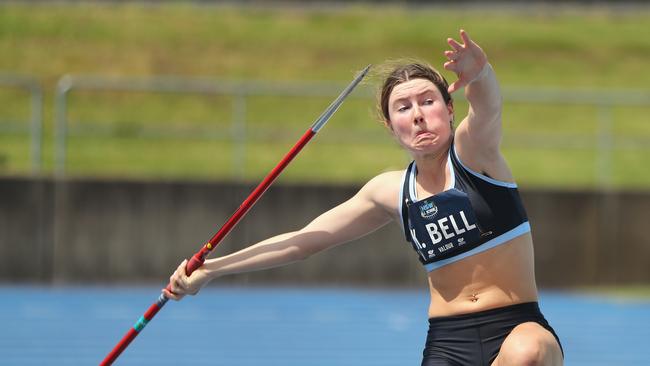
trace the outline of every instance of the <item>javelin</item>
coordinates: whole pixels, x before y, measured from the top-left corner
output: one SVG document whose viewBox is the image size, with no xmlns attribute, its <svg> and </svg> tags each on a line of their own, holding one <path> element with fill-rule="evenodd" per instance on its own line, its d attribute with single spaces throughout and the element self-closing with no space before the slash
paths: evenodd
<svg viewBox="0 0 650 366">
<path fill-rule="evenodd" d="M 371 65 L 368 64 L 318 118 L 284 157 L 271 171 L 246 199 L 235 212 L 218 231 L 188 262 L 185 269 L 187 276 L 191 275 L 194 271 L 202 265 L 209 254 L 232 229 L 264 193 L 284 169 L 302 149 L 322 128 L 338 109 L 345 99 L 359 83 L 368 72 Z M 111 365 L 167 302 L 168 298 L 162 294 L 158 298 L 140 318 L 99 365 Z M 171 292 L 171 285 L 167 284 L 166 289 Z"/>
</svg>

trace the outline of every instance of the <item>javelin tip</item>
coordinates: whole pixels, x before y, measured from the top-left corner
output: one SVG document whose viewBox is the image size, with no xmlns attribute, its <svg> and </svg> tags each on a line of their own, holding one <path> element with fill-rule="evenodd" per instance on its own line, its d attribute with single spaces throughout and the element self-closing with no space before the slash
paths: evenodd
<svg viewBox="0 0 650 366">
<path fill-rule="evenodd" d="M 362 71 L 360 71 L 354 79 L 341 93 L 319 117 L 314 123 L 310 129 L 315 133 L 319 132 L 320 130 L 334 113 L 336 112 L 345 99 L 354 89 L 368 73 L 372 65 L 368 64 Z"/>
<path fill-rule="evenodd" d="M 354 80 L 357 81 L 359 81 L 365 77 L 369 72 L 372 66 L 372 64 L 368 64 L 367 66 L 358 73 Z"/>
</svg>

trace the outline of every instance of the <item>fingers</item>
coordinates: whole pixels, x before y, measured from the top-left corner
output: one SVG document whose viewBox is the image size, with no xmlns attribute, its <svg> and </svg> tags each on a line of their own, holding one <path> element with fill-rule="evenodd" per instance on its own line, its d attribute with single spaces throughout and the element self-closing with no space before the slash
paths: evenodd
<svg viewBox="0 0 650 366">
<path fill-rule="evenodd" d="M 447 41 L 448 44 L 457 52 L 463 49 L 463 46 L 453 39 L 452 38 L 448 38 Z"/>
<path fill-rule="evenodd" d="M 170 291 L 167 289 L 162 289 L 165 296 L 171 299 L 175 300 L 179 300 L 183 297 L 188 293 L 189 284 L 188 277 L 186 274 L 185 268 L 188 260 L 184 260 L 177 268 L 175 272 L 169 278 L 170 282 L 168 288 L 172 290 Z"/>
<path fill-rule="evenodd" d="M 477 78 L 487 61 L 487 57 L 480 47 L 472 41 L 469 35 L 464 29 L 459 29 L 460 37 L 463 45 L 451 38 L 447 38 L 447 42 L 453 50 L 444 50 L 444 54 L 448 61 L 443 64 L 444 69 L 454 72 L 458 76 L 458 80 L 449 86 L 449 92 L 452 93 L 466 86 Z"/>
<path fill-rule="evenodd" d="M 466 46 L 472 43 L 472 41 L 469 36 L 467 32 L 463 29 L 461 29 L 460 32 L 461 39 L 462 39 L 465 46 Z"/>
<path fill-rule="evenodd" d="M 448 50 L 444 52 L 444 54 L 447 58 L 447 59 L 451 61 L 455 61 L 460 57 L 460 53 L 456 51 L 452 51 Z"/>
<path fill-rule="evenodd" d="M 177 301 L 181 300 L 185 295 L 182 295 L 176 294 L 167 290 L 168 289 L 162 289 L 162 291 L 164 295 L 166 298 L 171 299 Z"/>
<path fill-rule="evenodd" d="M 448 92 L 451 94 L 458 90 L 462 88 L 466 85 L 466 82 L 462 80 L 459 79 L 451 84 L 448 89 Z"/>
<path fill-rule="evenodd" d="M 170 283 L 172 291 L 176 293 L 188 293 L 188 290 L 190 286 L 188 281 L 187 276 L 180 275 L 180 276 L 173 275 L 170 279 Z"/>
<path fill-rule="evenodd" d="M 443 64 L 443 68 L 447 70 L 451 71 L 458 74 L 459 72 L 458 67 L 459 67 L 457 63 L 453 61 L 448 61 Z"/>
<path fill-rule="evenodd" d="M 460 30 L 461 38 L 465 44 L 463 45 L 459 44 L 455 39 L 449 38 L 447 40 L 448 44 L 453 48 L 453 51 L 449 50 L 445 50 L 444 54 L 448 59 L 449 61 L 454 62 L 458 60 L 458 59 L 462 57 L 462 53 L 465 49 L 469 41 L 470 43 L 469 37 L 465 31 Z"/>
<path fill-rule="evenodd" d="M 193 272 L 191 276 L 188 276 L 186 271 L 188 260 L 183 260 L 169 279 L 169 284 L 166 288 L 162 290 L 163 294 L 169 299 L 178 300 L 182 299 L 185 295 L 196 295 L 202 286 L 210 280 L 209 276 L 199 269 Z"/>
<path fill-rule="evenodd" d="M 186 276 L 187 278 L 185 267 L 186 269 L 188 260 L 186 259 L 182 261 L 177 268 L 176 272 L 178 272 Z"/>
<path fill-rule="evenodd" d="M 457 80 L 448 87 L 448 91 L 450 94 L 460 89 L 466 85 L 466 81 L 461 78 Z M 452 61 L 448 61 L 450 62 L 446 62 L 443 66 L 444 68 L 457 74 L 459 73 L 459 68 L 458 64 Z"/>
<path fill-rule="evenodd" d="M 448 37 L 447 41 L 450 46 L 455 50 L 453 51 L 459 52 L 468 48 L 469 46 L 474 45 L 474 43 L 469 36 L 469 35 L 464 29 L 460 29 L 460 36 L 463 43 L 462 45 L 453 39 Z M 446 52 L 450 52 L 452 51 L 448 51 Z"/>
</svg>

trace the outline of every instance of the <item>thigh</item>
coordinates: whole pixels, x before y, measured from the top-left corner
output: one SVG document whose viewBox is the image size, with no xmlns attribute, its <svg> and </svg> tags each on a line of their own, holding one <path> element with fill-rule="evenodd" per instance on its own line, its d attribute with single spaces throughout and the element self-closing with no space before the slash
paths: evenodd
<svg viewBox="0 0 650 366">
<path fill-rule="evenodd" d="M 541 325 L 535 322 L 528 322 L 517 325 L 505 339 L 500 349 L 497 357 L 491 365 L 496 366 L 519 365 L 545 365 L 554 366 L 563 364 L 563 355 L 560 345 L 554 335 L 548 330 Z"/>
<path fill-rule="evenodd" d="M 456 366 L 465 365 L 483 365 L 482 354 L 477 329 L 470 329 L 446 330 L 430 330 L 423 354 L 422 366 L 447 366 L 452 365 Z"/>
</svg>

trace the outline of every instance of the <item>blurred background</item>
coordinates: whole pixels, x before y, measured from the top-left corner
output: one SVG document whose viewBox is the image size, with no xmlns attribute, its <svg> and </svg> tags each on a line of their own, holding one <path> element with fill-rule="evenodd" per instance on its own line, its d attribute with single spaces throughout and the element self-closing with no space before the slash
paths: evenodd
<svg viewBox="0 0 650 366">
<path fill-rule="evenodd" d="M 504 95 L 504 153 L 516 177 L 531 220 L 535 241 L 537 278 L 552 315 L 568 339 L 568 364 L 649 364 L 650 354 L 640 346 L 625 359 L 619 352 L 608 353 L 598 344 L 639 342 L 650 334 L 650 240 L 646 231 L 650 204 L 650 72 L 650 6 L 645 2 L 431 2 L 417 1 L 311 2 L 105 1 L 85 2 L 0 2 L 0 283 L 7 296 L 5 321 L 19 322 L 23 338 L 1 337 L 0 344 L 7 364 L 43 363 L 44 358 L 59 364 L 95 364 L 148 305 L 174 268 L 209 239 L 360 69 L 395 59 L 416 57 L 442 69 L 447 37 L 457 38 L 461 27 L 485 50 L 498 75 Z M 398 332 L 405 348 L 398 350 L 376 344 L 396 344 L 395 337 L 368 343 L 368 353 L 391 352 L 367 364 L 416 364 L 425 338 L 426 275 L 396 224 L 392 224 L 369 236 L 288 267 L 224 278 L 192 302 L 204 312 L 217 303 L 247 304 L 255 314 L 271 293 L 287 295 L 257 321 L 294 321 L 298 324 L 331 324 L 336 329 L 365 313 L 388 321 L 384 329 L 351 330 L 349 336 Z M 362 184 L 382 171 L 403 169 L 409 160 L 377 120 L 374 97 L 380 78 L 372 77 L 356 90 L 312 143 L 307 146 L 214 254 L 226 254 L 279 232 L 298 229 L 320 213 L 351 197 Z M 54 353 L 46 345 L 81 314 L 96 324 L 92 347 L 70 334 L 62 349 L 91 349 L 81 354 Z M 319 360 L 275 355 L 275 364 L 363 364 L 364 354 L 337 353 L 341 358 Z M 347 306 L 307 311 L 303 322 L 290 318 L 301 312 L 285 312 L 305 293 L 316 307 L 334 297 Z M 171 316 L 164 323 L 169 334 L 193 323 L 198 329 L 204 317 Z M 130 364 L 150 363 L 166 344 L 150 340 L 147 357 L 129 352 Z M 221 361 L 231 365 L 256 364 L 244 348 Z M 455 93 L 456 114 L 466 114 L 467 105 L 461 93 Z M 369 308 L 379 302 L 399 301 L 392 310 Z M 605 329 L 594 323 L 587 333 L 584 325 L 594 318 L 607 319 Z M 585 333 L 608 336 L 583 343 Z M 357 299 L 358 292 L 370 291 L 370 298 Z M 610 314 L 628 314 L 625 320 L 605 316 Z M 420 310 L 403 313 L 405 303 Z M 334 332 L 323 343 L 342 338 Z M 198 347 L 187 339 L 187 353 Z M 220 320 L 247 318 L 238 313 Z M 264 357 L 279 347 L 269 344 Z M 414 362 L 400 362 L 405 352 Z M 42 350 L 24 357 L 23 350 Z M 185 364 L 171 357 L 169 364 Z M 218 337 L 214 330 L 203 337 Z"/>
</svg>

